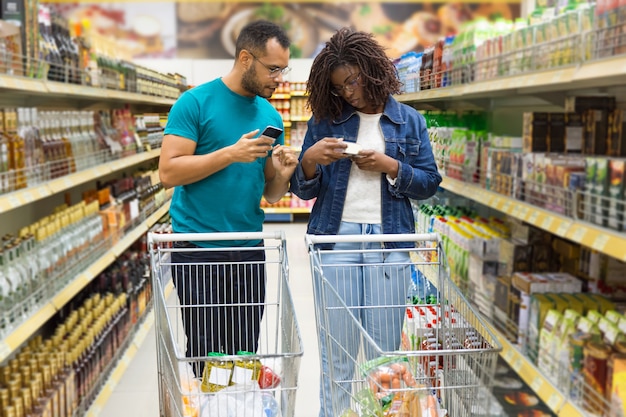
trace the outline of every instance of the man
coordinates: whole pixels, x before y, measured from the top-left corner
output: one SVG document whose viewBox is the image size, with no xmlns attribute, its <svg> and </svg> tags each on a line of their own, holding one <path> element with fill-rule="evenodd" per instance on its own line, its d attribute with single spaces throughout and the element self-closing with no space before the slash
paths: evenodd
<svg viewBox="0 0 626 417">
<path fill-rule="evenodd" d="M 284 134 L 275 139 L 257 134 L 268 126 L 283 128 L 282 118 L 267 100 L 289 71 L 289 38 L 279 26 L 265 21 L 256 21 L 244 26 L 237 40 L 234 66 L 228 74 L 185 92 L 173 106 L 169 115 L 159 163 L 159 175 L 164 187 L 175 187 L 170 212 L 174 233 L 261 232 L 265 215 L 259 206 L 262 195 L 269 203 L 278 201 L 288 189 L 290 178 L 297 164 L 297 158 L 293 151 L 284 146 Z M 176 247 L 193 249 L 172 252 L 172 275 L 182 307 L 183 322 L 187 338 L 187 357 L 201 358 L 212 352 L 235 354 L 239 351 L 256 352 L 265 295 L 265 256 L 261 241 L 199 241 L 177 242 Z M 203 362 L 197 360 L 196 376 L 202 372 Z"/>
</svg>

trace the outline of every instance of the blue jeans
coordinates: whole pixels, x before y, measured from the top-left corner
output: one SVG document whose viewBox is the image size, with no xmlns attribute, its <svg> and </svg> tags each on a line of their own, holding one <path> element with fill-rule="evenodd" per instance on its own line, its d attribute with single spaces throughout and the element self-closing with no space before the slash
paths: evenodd
<svg viewBox="0 0 626 417">
<path fill-rule="evenodd" d="M 406 296 L 411 274 L 411 263 L 408 251 L 383 253 L 380 243 L 347 242 L 335 244 L 333 250 L 321 254 L 323 277 L 316 273 L 315 298 L 316 305 L 325 307 L 320 316 L 318 340 L 320 347 L 321 376 L 320 385 L 321 417 L 337 417 L 350 403 L 351 385 L 350 381 L 355 380 L 355 365 L 362 342 L 360 329 L 355 323 L 355 319 L 373 340 L 375 345 L 367 342 L 363 343 L 363 350 L 366 360 L 374 359 L 382 352 L 399 350 L 404 311 L 400 306 L 406 304 Z M 381 225 L 341 222 L 338 235 L 381 234 Z M 339 304 L 337 297 L 348 307 L 354 318 L 344 308 L 334 309 Z M 336 253 L 340 250 L 350 250 L 355 252 Z M 376 308 L 385 305 L 394 306 L 389 308 Z M 336 290 L 337 294 L 330 290 L 329 286 Z"/>
</svg>

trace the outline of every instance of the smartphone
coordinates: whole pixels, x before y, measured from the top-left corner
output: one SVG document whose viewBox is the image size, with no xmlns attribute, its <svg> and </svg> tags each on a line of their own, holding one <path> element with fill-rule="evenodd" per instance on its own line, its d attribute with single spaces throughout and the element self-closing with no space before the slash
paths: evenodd
<svg viewBox="0 0 626 417">
<path fill-rule="evenodd" d="M 263 131 L 260 136 L 265 136 L 271 138 L 275 140 L 280 136 L 283 131 L 282 129 L 277 127 L 271 126 L 267 126 Z"/>
</svg>

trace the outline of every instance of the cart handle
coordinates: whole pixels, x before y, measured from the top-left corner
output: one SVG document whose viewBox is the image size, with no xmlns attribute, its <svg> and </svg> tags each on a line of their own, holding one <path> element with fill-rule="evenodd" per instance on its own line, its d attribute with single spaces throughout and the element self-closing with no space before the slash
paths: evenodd
<svg viewBox="0 0 626 417">
<path fill-rule="evenodd" d="M 148 241 L 157 243 L 162 242 L 189 241 L 202 241 L 231 240 L 254 240 L 269 239 L 284 240 L 285 236 L 283 231 L 278 230 L 273 232 L 231 232 L 209 233 L 160 233 L 148 232 Z"/>
<path fill-rule="evenodd" d="M 411 233 L 407 234 L 379 234 L 357 235 L 319 235 L 305 234 L 305 240 L 308 245 L 312 244 L 325 243 L 354 242 L 406 242 L 429 241 L 439 242 L 440 238 L 438 233 L 423 233 L 419 234 L 415 233 Z"/>
</svg>

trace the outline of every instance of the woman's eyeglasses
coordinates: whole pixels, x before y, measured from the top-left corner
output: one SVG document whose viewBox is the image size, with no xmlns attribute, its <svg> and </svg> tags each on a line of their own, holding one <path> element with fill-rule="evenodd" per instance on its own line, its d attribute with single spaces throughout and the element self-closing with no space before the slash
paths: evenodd
<svg viewBox="0 0 626 417">
<path fill-rule="evenodd" d="M 264 66 L 269 72 L 269 77 L 274 79 L 279 77 L 280 75 L 285 76 L 291 71 L 291 68 L 287 66 L 283 68 L 277 67 L 272 68 L 264 63 L 253 54 L 252 53 L 248 51 L 253 58 Z"/>
<path fill-rule="evenodd" d="M 347 81 L 343 86 L 339 87 L 333 87 L 331 90 L 331 94 L 339 98 L 344 92 L 344 91 L 350 93 L 354 92 L 356 88 L 360 86 L 360 72 L 352 79 Z"/>
</svg>

